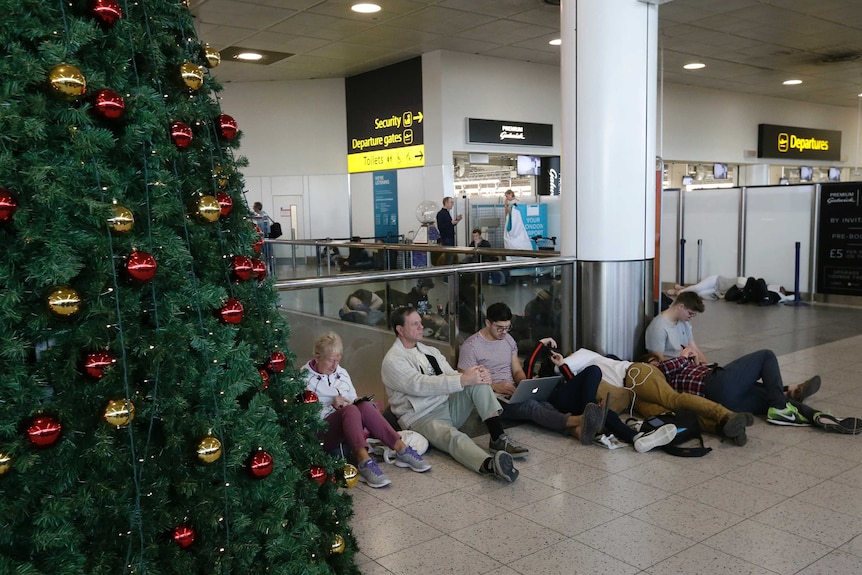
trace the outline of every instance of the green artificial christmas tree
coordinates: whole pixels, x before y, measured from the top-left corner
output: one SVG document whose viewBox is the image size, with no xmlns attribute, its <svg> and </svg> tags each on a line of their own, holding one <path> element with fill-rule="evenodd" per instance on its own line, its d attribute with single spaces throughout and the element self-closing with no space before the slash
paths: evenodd
<svg viewBox="0 0 862 575">
<path fill-rule="evenodd" d="M 233 574 L 354 573 L 355 540 L 349 531 L 350 498 L 343 486 L 355 483 L 354 468 L 320 451 L 318 405 L 304 390 L 287 345 L 288 329 L 276 311 L 277 296 L 260 255 L 262 238 L 249 217 L 236 157 L 238 123 L 219 109 L 215 95 L 220 88 L 207 71 L 219 63 L 219 54 L 197 39 L 187 4 L 179 0 L 0 0 L 4 20 L 0 33 L 0 321 L 0 575 Z"/>
</svg>

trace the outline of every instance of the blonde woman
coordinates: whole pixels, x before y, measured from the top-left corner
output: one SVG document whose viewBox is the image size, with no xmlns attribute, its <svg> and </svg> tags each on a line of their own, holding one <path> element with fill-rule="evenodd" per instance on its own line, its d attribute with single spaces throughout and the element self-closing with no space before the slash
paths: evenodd
<svg viewBox="0 0 862 575">
<path fill-rule="evenodd" d="M 373 403 L 364 398 L 358 398 L 348 372 L 339 364 L 343 354 L 343 345 L 340 336 L 333 332 L 326 332 L 314 342 L 314 358 L 303 367 L 306 383 L 306 389 L 316 393 L 321 405 L 320 417 L 329 425 L 321 437 L 324 451 L 336 449 L 343 444 L 349 449 L 357 463 L 359 479 L 374 488 L 384 487 L 392 481 L 381 471 L 375 459 L 368 453 L 364 428 L 368 430 L 369 434 L 396 451 L 395 465 L 411 469 L 417 472 L 423 472 L 432 468 L 413 448 L 406 445 L 400 436 L 384 418 Z"/>
</svg>

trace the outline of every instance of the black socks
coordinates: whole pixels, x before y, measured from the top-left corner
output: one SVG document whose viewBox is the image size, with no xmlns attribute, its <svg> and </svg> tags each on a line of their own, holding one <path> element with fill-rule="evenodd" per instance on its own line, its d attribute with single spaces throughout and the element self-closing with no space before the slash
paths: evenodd
<svg viewBox="0 0 862 575">
<path fill-rule="evenodd" d="M 485 424 L 490 434 L 491 441 L 496 441 L 499 437 L 505 433 L 501 420 L 499 416 L 493 416 L 483 421 Z"/>
</svg>

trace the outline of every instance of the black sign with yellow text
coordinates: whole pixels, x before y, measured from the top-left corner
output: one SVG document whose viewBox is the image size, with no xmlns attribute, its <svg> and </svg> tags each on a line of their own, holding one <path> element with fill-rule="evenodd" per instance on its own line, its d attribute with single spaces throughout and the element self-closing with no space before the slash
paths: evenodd
<svg viewBox="0 0 862 575">
<path fill-rule="evenodd" d="M 779 158 L 791 160 L 817 160 L 840 161 L 841 151 L 841 131 L 784 126 L 765 124 L 758 124 L 758 158 Z"/>
<path fill-rule="evenodd" d="M 425 166 L 422 101 L 422 73 L 421 56 L 395 64 L 345 79 L 347 125 L 348 173 L 377 171 Z"/>
</svg>

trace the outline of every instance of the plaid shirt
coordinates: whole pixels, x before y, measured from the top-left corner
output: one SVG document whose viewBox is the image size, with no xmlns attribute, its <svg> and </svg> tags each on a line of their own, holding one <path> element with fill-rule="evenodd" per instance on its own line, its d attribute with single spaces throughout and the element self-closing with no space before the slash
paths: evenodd
<svg viewBox="0 0 862 575">
<path fill-rule="evenodd" d="M 693 363 L 689 358 L 677 357 L 675 358 L 670 358 L 660 363 L 658 367 L 664 374 L 669 384 L 677 391 L 681 393 L 689 393 L 695 395 L 702 396 L 706 395 L 705 383 L 706 377 L 712 373 L 712 368 L 702 364 Z"/>
</svg>

